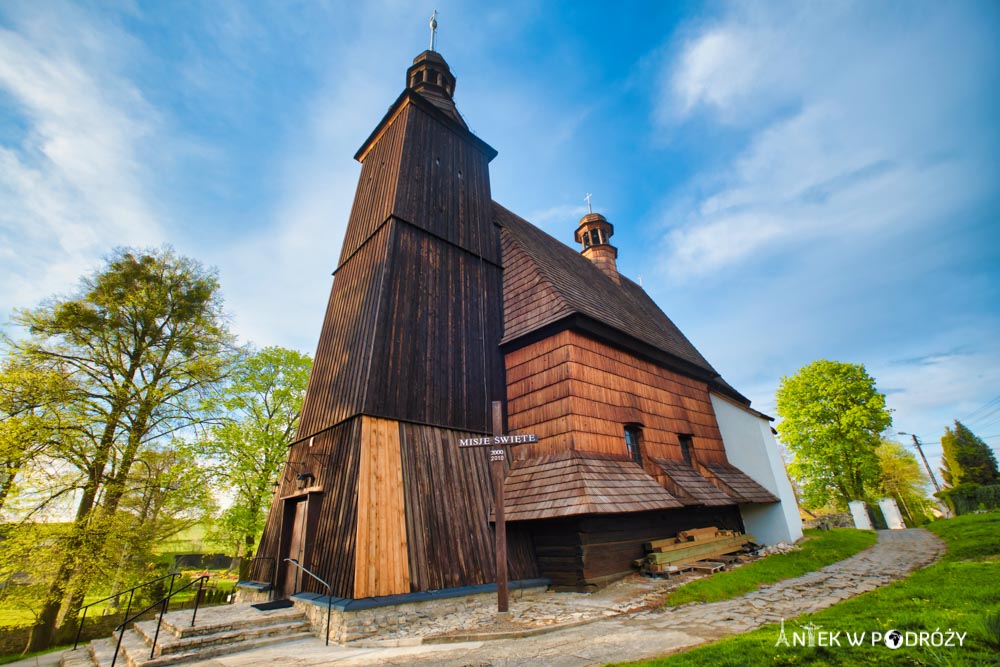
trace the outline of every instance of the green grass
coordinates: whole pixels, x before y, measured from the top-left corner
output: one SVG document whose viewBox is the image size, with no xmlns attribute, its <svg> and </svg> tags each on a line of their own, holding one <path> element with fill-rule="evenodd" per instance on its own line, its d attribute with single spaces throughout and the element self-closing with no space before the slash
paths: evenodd
<svg viewBox="0 0 1000 667">
<path fill-rule="evenodd" d="M 33 624 L 35 621 L 35 616 L 30 610 L 13 607 L 0 607 L 0 627 L 16 627 Z"/>
<path fill-rule="evenodd" d="M 948 552 L 938 563 L 915 572 L 906 579 L 836 605 L 821 612 L 786 620 L 786 632 L 812 622 L 829 631 L 864 632 L 951 630 L 968 633 L 962 648 L 903 647 L 894 651 L 880 645 L 872 646 L 870 641 L 860 647 L 843 646 L 839 648 L 775 647 L 779 628 L 773 625 L 680 654 L 634 665 L 675 667 L 708 665 L 733 666 L 770 664 L 851 666 L 858 665 L 1000 665 L 997 650 L 991 646 L 985 625 L 987 616 L 1000 610 L 1000 512 L 938 521 L 926 526 L 947 542 Z"/>
<path fill-rule="evenodd" d="M 23 660 L 53 652 L 65 650 L 71 648 L 71 645 L 54 647 L 41 651 L 24 654 L 17 653 L 4 656 L 0 656 L 0 665 L 2 665 Z"/>
<path fill-rule="evenodd" d="M 201 523 L 190 527 L 164 540 L 159 541 L 154 548 L 154 553 L 163 554 L 190 553 L 208 553 L 212 551 L 212 545 L 208 543 L 209 526 Z"/>
<path fill-rule="evenodd" d="M 694 602 L 713 602 L 739 596 L 757 589 L 762 585 L 802 575 L 851 556 L 873 545 L 877 538 L 873 531 L 834 528 L 830 531 L 812 530 L 806 531 L 807 539 L 803 543 L 800 551 L 772 555 L 761 560 L 681 586 L 667 598 L 666 605 L 673 606 Z"/>
</svg>

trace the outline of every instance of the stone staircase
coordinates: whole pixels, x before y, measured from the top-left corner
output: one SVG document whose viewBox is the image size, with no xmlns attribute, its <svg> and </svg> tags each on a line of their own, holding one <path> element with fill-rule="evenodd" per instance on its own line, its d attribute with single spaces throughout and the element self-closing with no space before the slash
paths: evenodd
<svg viewBox="0 0 1000 667">
<path fill-rule="evenodd" d="M 157 620 L 137 622 L 125 632 L 115 667 L 157 667 L 201 660 L 290 641 L 313 637 L 309 623 L 304 613 L 294 608 L 259 611 L 246 603 L 199 609 L 196 625 L 191 627 L 191 609 L 165 614 L 152 659 L 150 653 L 156 629 Z M 65 653 L 60 663 L 61 667 L 110 667 L 118 640 L 117 634 L 110 638 L 93 640 L 89 646 Z"/>
</svg>

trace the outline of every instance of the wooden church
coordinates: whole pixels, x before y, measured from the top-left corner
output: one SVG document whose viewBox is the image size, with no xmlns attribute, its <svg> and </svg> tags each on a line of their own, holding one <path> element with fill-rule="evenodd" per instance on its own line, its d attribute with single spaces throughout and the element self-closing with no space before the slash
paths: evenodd
<svg viewBox="0 0 1000 667">
<path fill-rule="evenodd" d="M 743 530 L 747 516 L 769 516 L 771 524 L 796 512 L 774 443 L 761 440 L 766 418 L 749 408 L 749 401 L 727 384 L 638 284 L 617 273 L 613 225 L 600 214 L 584 215 L 575 233 L 575 250 L 491 200 L 489 165 L 498 152 L 470 131 L 454 104 L 455 78 L 439 53 L 429 49 L 412 61 L 403 91 L 355 155 L 363 165 L 325 316 L 295 443 L 291 446 L 252 572 L 253 579 L 273 582 L 280 596 L 326 590 L 283 560 L 291 557 L 331 584 L 335 597 L 361 599 L 495 582 L 490 466 L 486 450 L 458 447 L 459 440 L 491 434 L 490 402 L 503 401 L 508 432 L 537 434 L 537 442 L 509 447 L 505 483 L 509 574 L 513 580 L 545 576 L 560 589 L 588 590 L 628 573 L 646 541 L 709 525 Z M 733 463 L 733 451 L 771 476 L 756 480 Z M 718 418 L 720 410 L 731 412 L 728 441 Z"/>
</svg>

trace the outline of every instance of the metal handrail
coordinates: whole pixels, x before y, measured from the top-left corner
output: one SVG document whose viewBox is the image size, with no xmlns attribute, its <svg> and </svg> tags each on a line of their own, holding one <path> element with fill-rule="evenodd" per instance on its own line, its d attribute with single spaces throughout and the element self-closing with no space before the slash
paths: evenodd
<svg viewBox="0 0 1000 667">
<path fill-rule="evenodd" d="M 129 618 L 126 619 L 113 631 L 119 633 L 118 640 L 111 664 L 111 667 L 115 665 L 127 625 L 155 607 L 161 606 L 160 612 L 154 637 L 150 651 L 150 659 L 154 658 L 155 648 L 162 623 L 163 617 L 167 610 L 170 598 L 198 582 L 199 586 L 195 599 L 194 610 L 192 615 L 191 626 L 195 626 L 195 620 L 203 589 L 203 583 L 209 579 L 210 575 L 202 575 L 176 590 L 172 589 L 173 581 L 171 581 L 171 590 L 166 596 Z"/>
<path fill-rule="evenodd" d="M 283 560 L 294 565 L 326 587 L 328 592 L 327 598 L 328 602 L 327 606 L 328 608 L 326 629 L 325 630 L 326 639 L 325 644 L 329 646 L 330 622 L 332 603 L 332 588 L 328 583 L 300 564 L 296 559 L 286 558 Z"/>
<path fill-rule="evenodd" d="M 260 556 L 249 559 L 248 575 L 252 577 L 253 561 L 262 560 L 272 561 L 274 564 L 273 570 L 271 574 L 271 579 L 270 583 L 272 591 L 273 592 L 277 584 L 277 577 L 278 559 L 271 557 L 262 557 Z"/>
<path fill-rule="evenodd" d="M 171 578 L 171 591 L 173 584 L 173 578 L 180 576 L 180 572 L 174 572 L 143 583 L 126 590 L 106 597 L 81 607 L 83 614 L 80 619 L 73 647 L 73 651 L 77 649 L 82 630 L 88 610 L 93 606 L 128 593 L 130 594 L 125 616 L 127 618 L 130 612 L 135 592 L 138 589 L 165 579 Z"/>
</svg>

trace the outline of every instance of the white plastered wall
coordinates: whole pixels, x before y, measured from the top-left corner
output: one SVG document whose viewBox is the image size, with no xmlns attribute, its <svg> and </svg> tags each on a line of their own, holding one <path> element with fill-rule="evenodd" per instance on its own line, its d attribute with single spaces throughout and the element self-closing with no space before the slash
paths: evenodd
<svg viewBox="0 0 1000 667">
<path fill-rule="evenodd" d="M 738 468 L 780 499 L 780 503 L 760 504 L 744 504 L 740 506 L 744 524 L 748 532 L 752 533 L 759 543 L 774 544 L 781 542 L 793 542 L 802 537 L 802 525 L 796 499 L 768 420 L 722 397 L 712 394 L 711 398 L 729 462 Z"/>
</svg>

